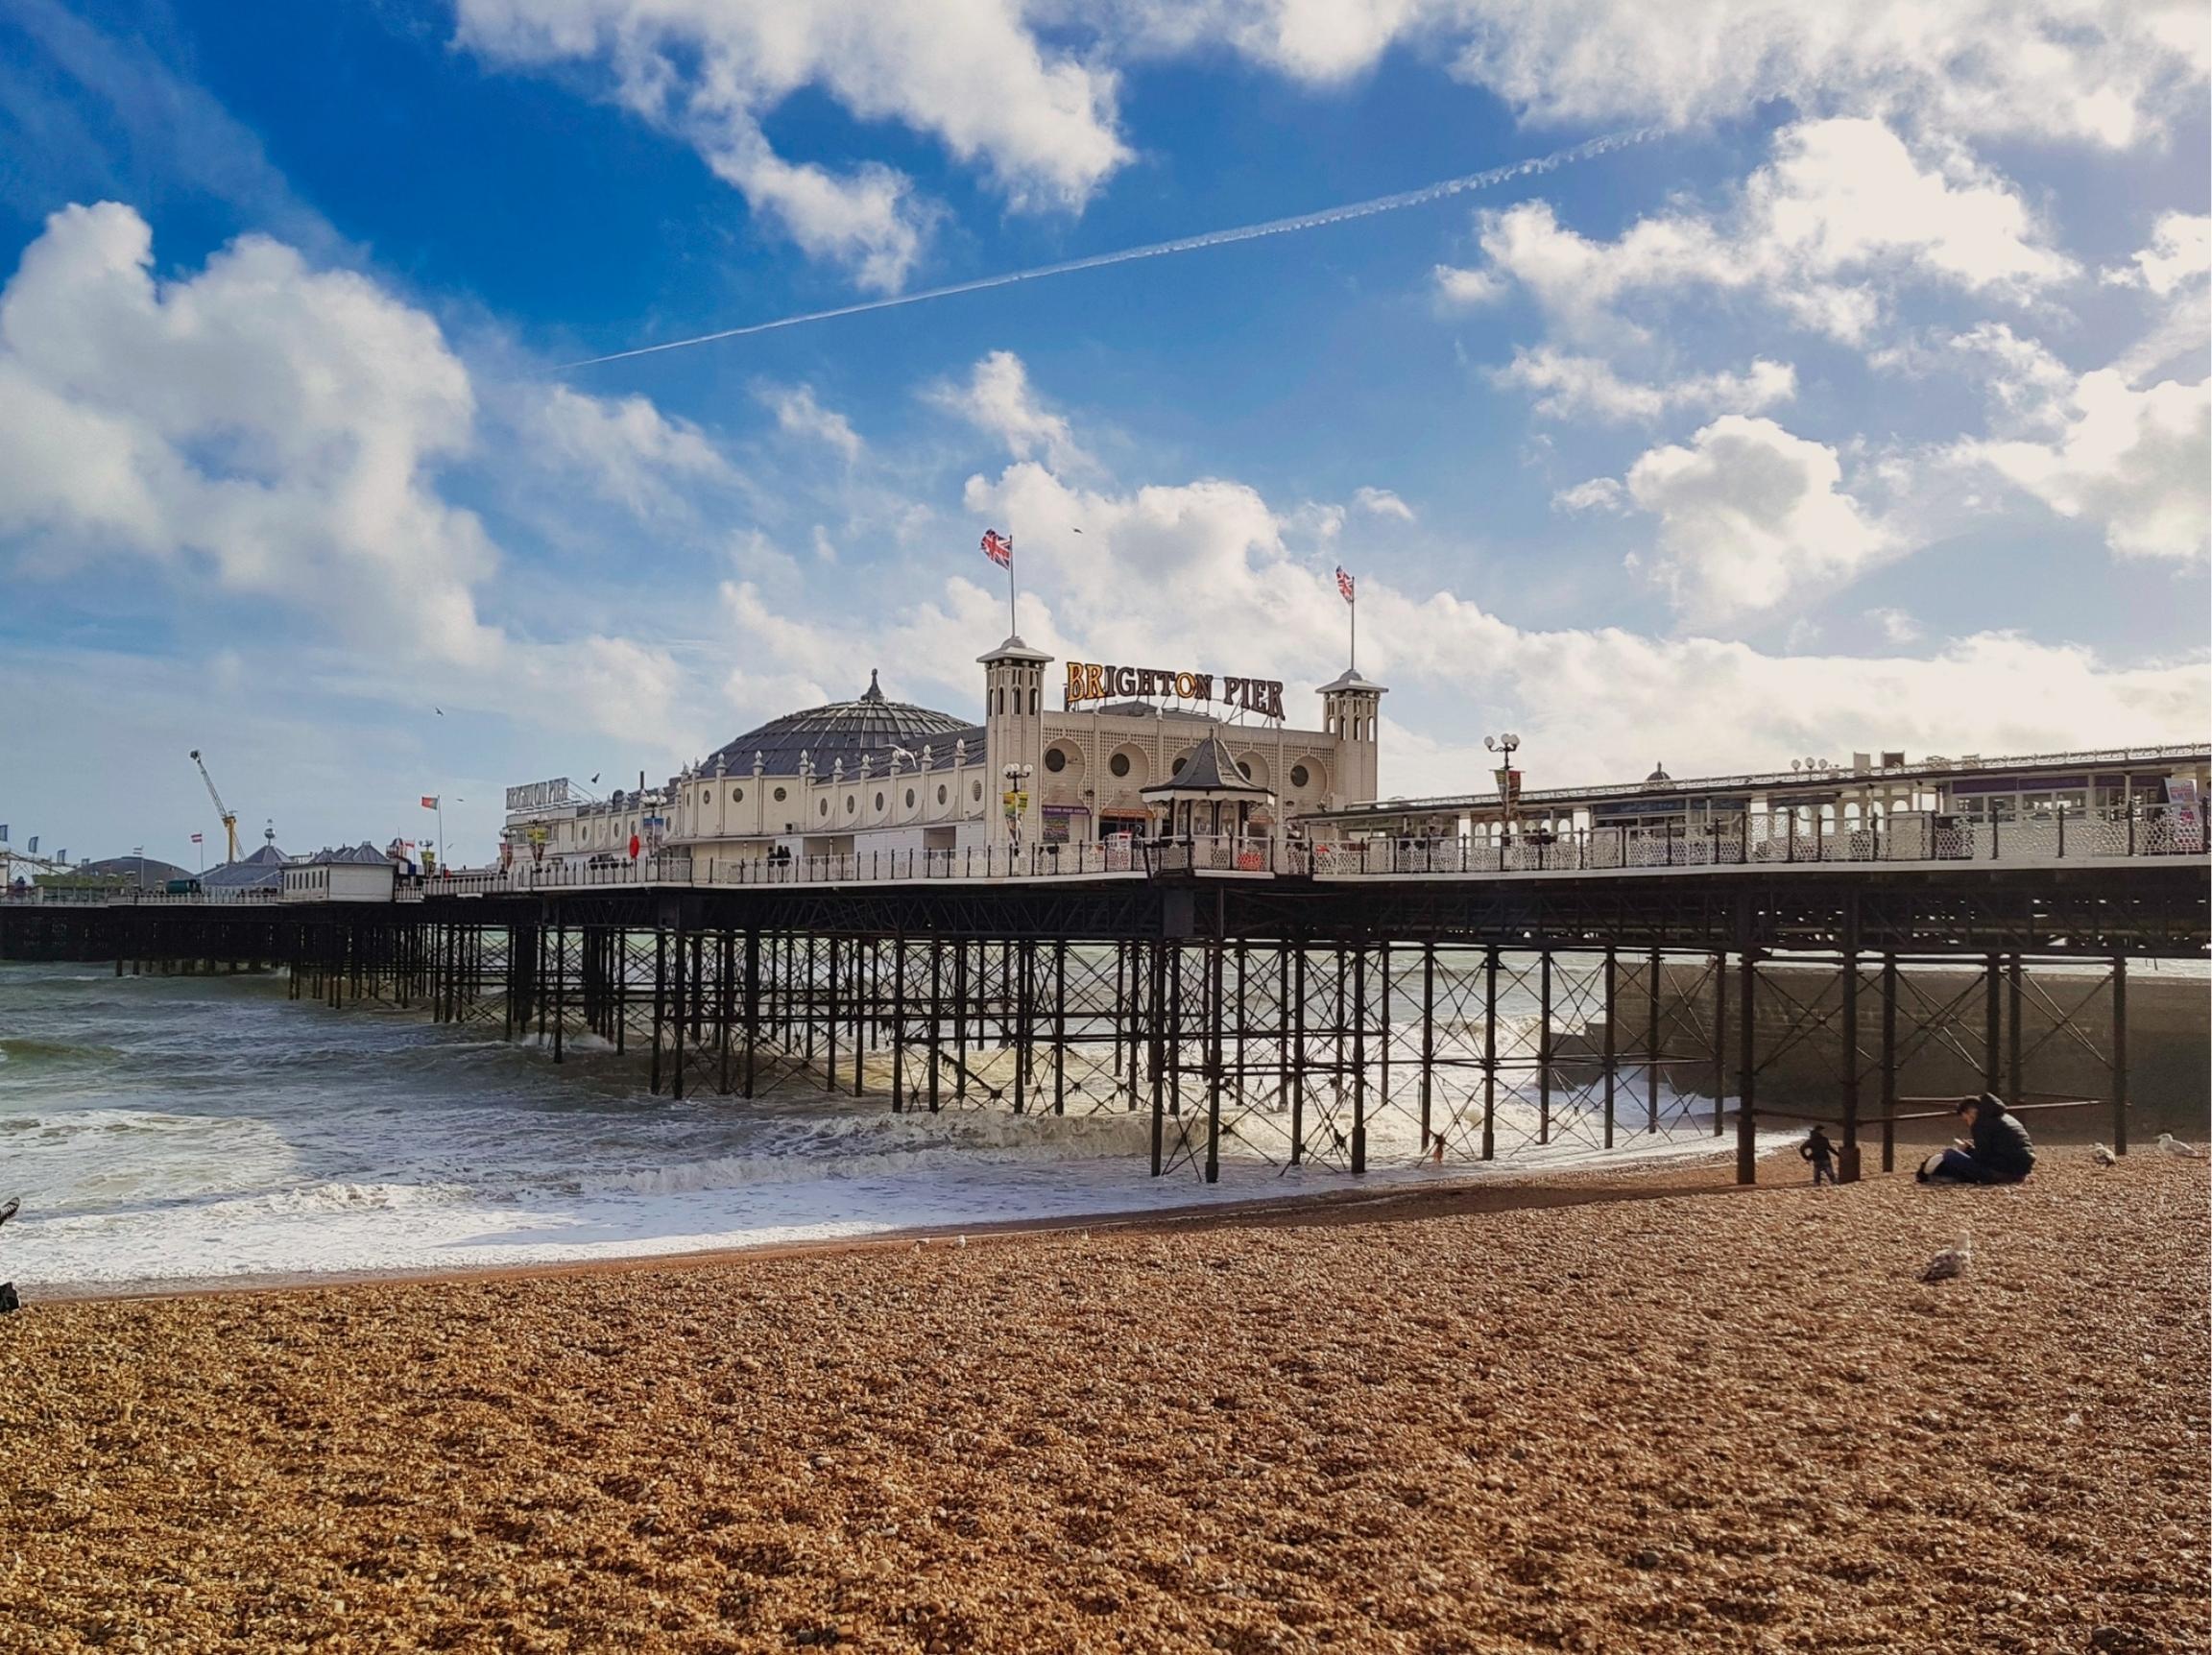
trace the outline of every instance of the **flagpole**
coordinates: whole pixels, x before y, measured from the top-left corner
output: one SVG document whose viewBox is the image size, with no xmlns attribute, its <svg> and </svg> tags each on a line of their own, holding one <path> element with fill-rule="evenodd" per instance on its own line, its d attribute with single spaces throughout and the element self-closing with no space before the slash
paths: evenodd
<svg viewBox="0 0 2212 1655">
<path fill-rule="evenodd" d="M 1357 667 L 1357 599 L 1355 587 L 1354 594 L 1347 604 L 1350 613 L 1350 668 L 1356 675 Z"/>
<path fill-rule="evenodd" d="M 437 798 L 436 813 L 439 840 L 439 860 L 442 876 L 446 868 L 445 851 L 443 830 L 443 797 L 442 792 Z"/>
<path fill-rule="evenodd" d="M 1014 561 L 1014 539 L 1010 534 L 1007 538 L 1008 554 L 1007 568 L 1009 580 L 1009 591 L 1010 637 L 1019 636 Z"/>
</svg>

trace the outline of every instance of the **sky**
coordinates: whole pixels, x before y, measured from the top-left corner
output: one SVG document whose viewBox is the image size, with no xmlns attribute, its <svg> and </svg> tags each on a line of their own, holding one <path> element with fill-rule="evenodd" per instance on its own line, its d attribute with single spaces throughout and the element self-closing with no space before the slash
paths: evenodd
<svg viewBox="0 0 2212 1655">
<path fill-rule="evenodd" d="M 1960 756 L 2204 738 L 2208 712 L 2208 25 L 2201 5 L 2138 0 L 368 0 L 352 6 L 178 7 L 146 0 L 11 0 L 0 20 L 0 824 L 75 857 L 133 849 L 192 866 L 221 836 L 188 751 L 202 750 L 250 845 L 269 824 L 286 851 L 436 832 L 419 799 L 437 795 L 454 857 L 489 857 L 510 782 L 660 780 L 765 718 L 863 689 L 980 717 L 977 656 L 1007 633 L 1006 585 L 975 548 L 985 527 L 1016 538 L 1020 631 L 1056 656 L 1279 678 L 1303 724 L 1350 647 L 1336 567 L 1357 577 L 1358 669 L 1386 685 L 1382 789 L 1413 796 L 1486 787 L 1484 734 L 1517 732 L 1528 787 L 1771 768 L 1883 749 Z M 1397 195 L 1566 152 L 1561 162 L 1386 211 L 587 366 L 590 358 Z"/>
</svg>

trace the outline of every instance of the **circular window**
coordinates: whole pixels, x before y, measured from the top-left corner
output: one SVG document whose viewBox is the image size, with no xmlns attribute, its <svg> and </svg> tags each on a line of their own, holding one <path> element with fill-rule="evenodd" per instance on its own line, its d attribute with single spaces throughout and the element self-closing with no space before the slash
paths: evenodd
<svg viewBox="0 0 2212 1655">
<path fill-rule="evenodd" d="M 1186 756 L 1179 756 L 1174 759 L 1171 768 L 1171 775 L 1179 775 L 1185 767 L 1187 761 Z"/>
<path fill-rule="evenodd" d="M 736 787 L 732 790 L 732 803 L 742 803 L 744 798 L 744 791 L 742 787 Z"/>
<path fill-rule="evenodd" d="M 979 780 L 972 783 L 972 799 L 975 802 L 980 802 L 983 795 L 982 785 Z"/>
<path fill-rule="evenodd" d="M 787 793 L 785 788 L 779 786 L 773 791 L 773 800 L 777 803 L 782 803 L 786 801 Z"/>
<path fill-rule="evenodd" d="M 874 808 L 879 812 L 884 806 L 885 795 L 878 790 L 874 797 Z"/>
<path fill-rule="evenodd" d="M 916 804 L 916 792 L 910 788 L 905 791 L 904 798 L 905 806 L 911 808 Z"/>
<path fill-rule="evenodd" d="M 1246 780 L 1250 780 L 1252 774 L 1251 767 L 1248 761 L 1238 761 L 1237 767 L 1241 777 Z"/>
<path fill-rule="evenodd" d="M 700 795 L 699 802 L 702 806 L 711 802 L 711 789 L 703 788 Z"/>
<path fill-rule="evenodd" d="M 948 788 L 941 784 L 936 790 L 936 801 L 939 805 L 944 805 L 948 801 Z"/>
<path fill-rule="evenodd" d="M 1308 768 L 1301 763 L 1292 767 L 1289 779 L 1294 788 L 1305 788 L 1310 780 Z"/>
<path fill-rule="evenodd" d="M 1111 773 L 1118 778 L 1125 778 L 1130 774 L 1131 760 L 1127 753 L 1116 753 L 1110 759 L 1109 766 Z"/>
<path fill-rule="evenodd" d="M 856 807 L 856 797 L 849 795 L 846 802 L 847 810 L 848 814 L 855 813 Z"/>
<path fill-rule="evenodd" d="M 1044 766 L 1047 772 L 1058 773 L 1065 769 L 1068 761 L 1066 753 L 1062 749 L 1054 748 L 1047 751 L 1044 756 Z"/>
</svg>

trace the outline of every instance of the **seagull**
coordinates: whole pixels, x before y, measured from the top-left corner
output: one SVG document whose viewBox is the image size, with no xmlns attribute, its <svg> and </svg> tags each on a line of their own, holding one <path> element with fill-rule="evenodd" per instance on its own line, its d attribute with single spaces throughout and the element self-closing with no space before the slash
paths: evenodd
<svg viewBox="0 0 2212 1655">
<path fill-rule="evenodd" d="M 953 1243 L 954 1247 L 963 1249 L 967 1247 L 968 1243 L 967 1237 L 963 1235 L 955 1236 Z"/>
<path fill-rule="evenodd" d="M 596 772 L 590 780 L 590 784 L 596 785 L 599 782 L 600 777 Z"/>
<path fill-rule="evenodd" d="M 443 708 L 434 706 L 434 713 L 439 716 L 443 716 Z"/>
<path fill-rule="evenodd" d="M 1921 1280 L 1926 1283 L 1956 1278 L 1964 1274 L 1972 1261 L 1972 1245 L 1969 1237 L 1962 1237 L 1958 1246 L 1941 1251 L 1931 1259 L 1922 1273 Z"/>
<path fill-rule="evenodd" d="M 2193 1144 L 2181 1141 L 2169 1133 L 2160 1133 L 2158 1139 L 2158 1147 L 2164 1152 L 2170 1155 L 2180 1157 L 2197 1157 L 2200 1153 L 2199 1149 Z"/>
<path fill-rule="evenodd" d="M 2093 1161 L 2101 1166 L 2111 1166 L 2117 1164 L 2117 1158 L 2112 1148 L 2102 1142 L 2098 1142 L 2092 1145 L 2091 1153 Z"/>
</svg>

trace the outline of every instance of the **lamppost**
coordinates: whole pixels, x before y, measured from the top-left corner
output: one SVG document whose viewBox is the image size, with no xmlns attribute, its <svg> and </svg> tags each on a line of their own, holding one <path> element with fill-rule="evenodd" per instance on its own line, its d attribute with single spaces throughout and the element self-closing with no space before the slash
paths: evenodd
<svg viewBox="0 0 2212 1655">
<path fill-rule="evenodd" d="M 1523 742 L 1517 733 L 1505 732 L 1493 736 L 1485 735 L 1483 743 L 1486 750 L 1503 756 L 1503 764 L 1494 773 L 1503 805 L 1506 834 L 1510 838 L 1517 822 L 1517 809 L 1521 777 L 1513 764 L 1513 756 Z"/>
<path fill-rule="evenodd" d="M 1005 766 L 1002 773 L 1006 785 L 1002 798 L 1008 828 L 1010 848 L 1018 855 L 1021 846 L 1021 819 L 1026 805 L 1024 783 L 1033 773 L 1032 766 L 1021 763 L 1011 763 Z"/>
</svg>

